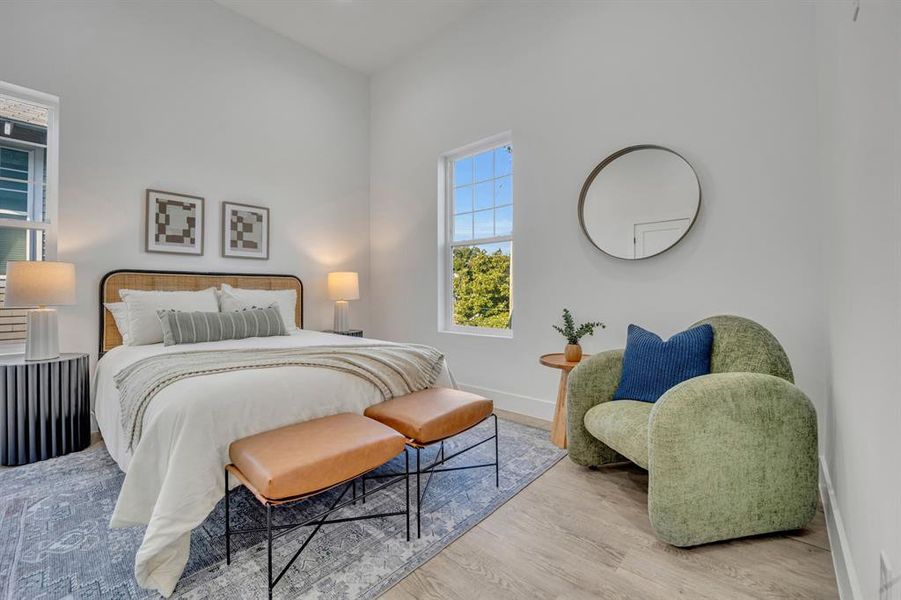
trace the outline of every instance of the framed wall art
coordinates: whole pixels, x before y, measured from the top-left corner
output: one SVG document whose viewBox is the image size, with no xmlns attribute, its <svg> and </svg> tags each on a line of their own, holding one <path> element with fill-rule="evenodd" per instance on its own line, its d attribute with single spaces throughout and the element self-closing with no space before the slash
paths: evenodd
<svg viewBox="0 0 901 600">
<path fill-rule="evenodd" d="M 258 259 L 265 260 L 269 258 L 269 208 L 228 202 L 222 202 L 222 257 Z"/>
<path fill-rule="evenodd" d="M 150 189 L 146 189 L 146 235 L 145 250 L 149 252 L 203 255 L 204 198 L 200 197 Z"/>
</svg>

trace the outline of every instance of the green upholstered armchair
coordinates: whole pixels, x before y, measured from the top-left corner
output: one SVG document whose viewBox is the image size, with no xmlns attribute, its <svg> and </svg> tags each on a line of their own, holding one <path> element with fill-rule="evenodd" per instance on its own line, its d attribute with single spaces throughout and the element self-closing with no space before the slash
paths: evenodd
<svg viewBox="0 0 901 600">
<path fill-rule="evenodd" d="M 579 465 L 598 466 L 627 459 L 649 471 L 648 511 L 653 528 L 663 541 L 682 547 L 757 534 L 801 528 L 813 518 L 817 505 L 817 427 L 815 410 L 807 397 L 794 385 L 792 369 L 783 348 L 771 333 L 753 321 L 735 316 L 716 316 L 695 324 L 709 323 L 715 329 L 710 374 L 690 379 L 670 389 L 655 403 L 626 400 L 610 401 L 621 377 L 623 350 L 613 350 L 594 355 L 573 370 L 568 381 L 568 448 L 570 458 Z"/>
</svg>

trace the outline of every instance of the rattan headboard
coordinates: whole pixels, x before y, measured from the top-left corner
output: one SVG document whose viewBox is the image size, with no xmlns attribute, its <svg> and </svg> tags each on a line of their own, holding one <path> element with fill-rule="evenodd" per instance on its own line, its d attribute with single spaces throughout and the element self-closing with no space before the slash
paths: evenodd
<svg viewBox="0 0 901 600">
<path fill-rule="evenodd" d="M 225 283 L 237 288 L 274 290 L 285 289 L 296 289 L 298 299 L 295 310 L 295 321 L 297 326 L 303 328 L 303 285 L 298 277 L 291 275 L 259 274 L 243 274 L 134 270 L 118 270 L 107 273 L 102 279 L 100 285 L 100 343 L 99 354 L 103 355 L 107 351 L 122 344 L 122 338 L 111 313 L 104 306 L 104 302 L 120 302 L 119 290 L 126 289 L 172 291 L 193 291 L 219 286 Z"/>
</svg>

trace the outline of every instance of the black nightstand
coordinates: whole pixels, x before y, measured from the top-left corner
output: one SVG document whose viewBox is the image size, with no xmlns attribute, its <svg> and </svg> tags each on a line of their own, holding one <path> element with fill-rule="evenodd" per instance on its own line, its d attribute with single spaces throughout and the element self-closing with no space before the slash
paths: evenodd
<svg viewBox="0 0 901 600">
<path fill-rule="evenodd" d="M 90 443 L 90 396 L 88 355 L 69 353 L 53 359 L 26 362 L 23 355 L 0 356 L 0 464 L 7 466 L 27 464 L 85 449 Z"/>
<path fill-rule="evenodd" d="M 354 337 L 363 337 L 363 330 L 356 329 L 352 329 L 344 332 L 340 332 L 332 330 L 323 330 L 323 332 Z"/>
</svg>

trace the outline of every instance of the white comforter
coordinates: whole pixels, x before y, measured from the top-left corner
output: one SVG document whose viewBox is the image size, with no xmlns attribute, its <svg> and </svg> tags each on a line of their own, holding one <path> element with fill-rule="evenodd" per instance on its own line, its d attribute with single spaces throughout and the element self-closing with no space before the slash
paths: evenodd
<svg viewBox="0 0 901 600">
<path fill-rule="evenodd" d="M 169 385 L 154 397 L 144 417 L 142 438 L 132 454 L 128 450 L 120 420 L 120 404 L 113 378 L 124 366 L 151 355 L 200 349 L 257 348 L 277 348 L 331 344 L 350 345 L 373 342 L 371 340 L 306 331 L 287 336 L 164 347 L 160 344 L 135 347 L 120 346 L 110 351 L 98 362 L 95 385 L 95 415 L 108 451 L 126 475 L 111 521 L 111 527 L 148 525 L 135 561 L 135 574 L 140 586 L 157 590 L 167 598 L 174 590 L 188 559 L 191 530 L 202 522 L 223 496 L 224 465 L 228 463 L 229 443 L 251 434 L 310 419 L 345 412 L 361 413 L 367 407 L 383 399 L 376 387 L 362 379 L 338 371 L 305 367 L 285 367 L 236 371 L 189 378 Z M 436 385 L 453 387 L 453 381 L 445 365 Z"/>
</svg>

